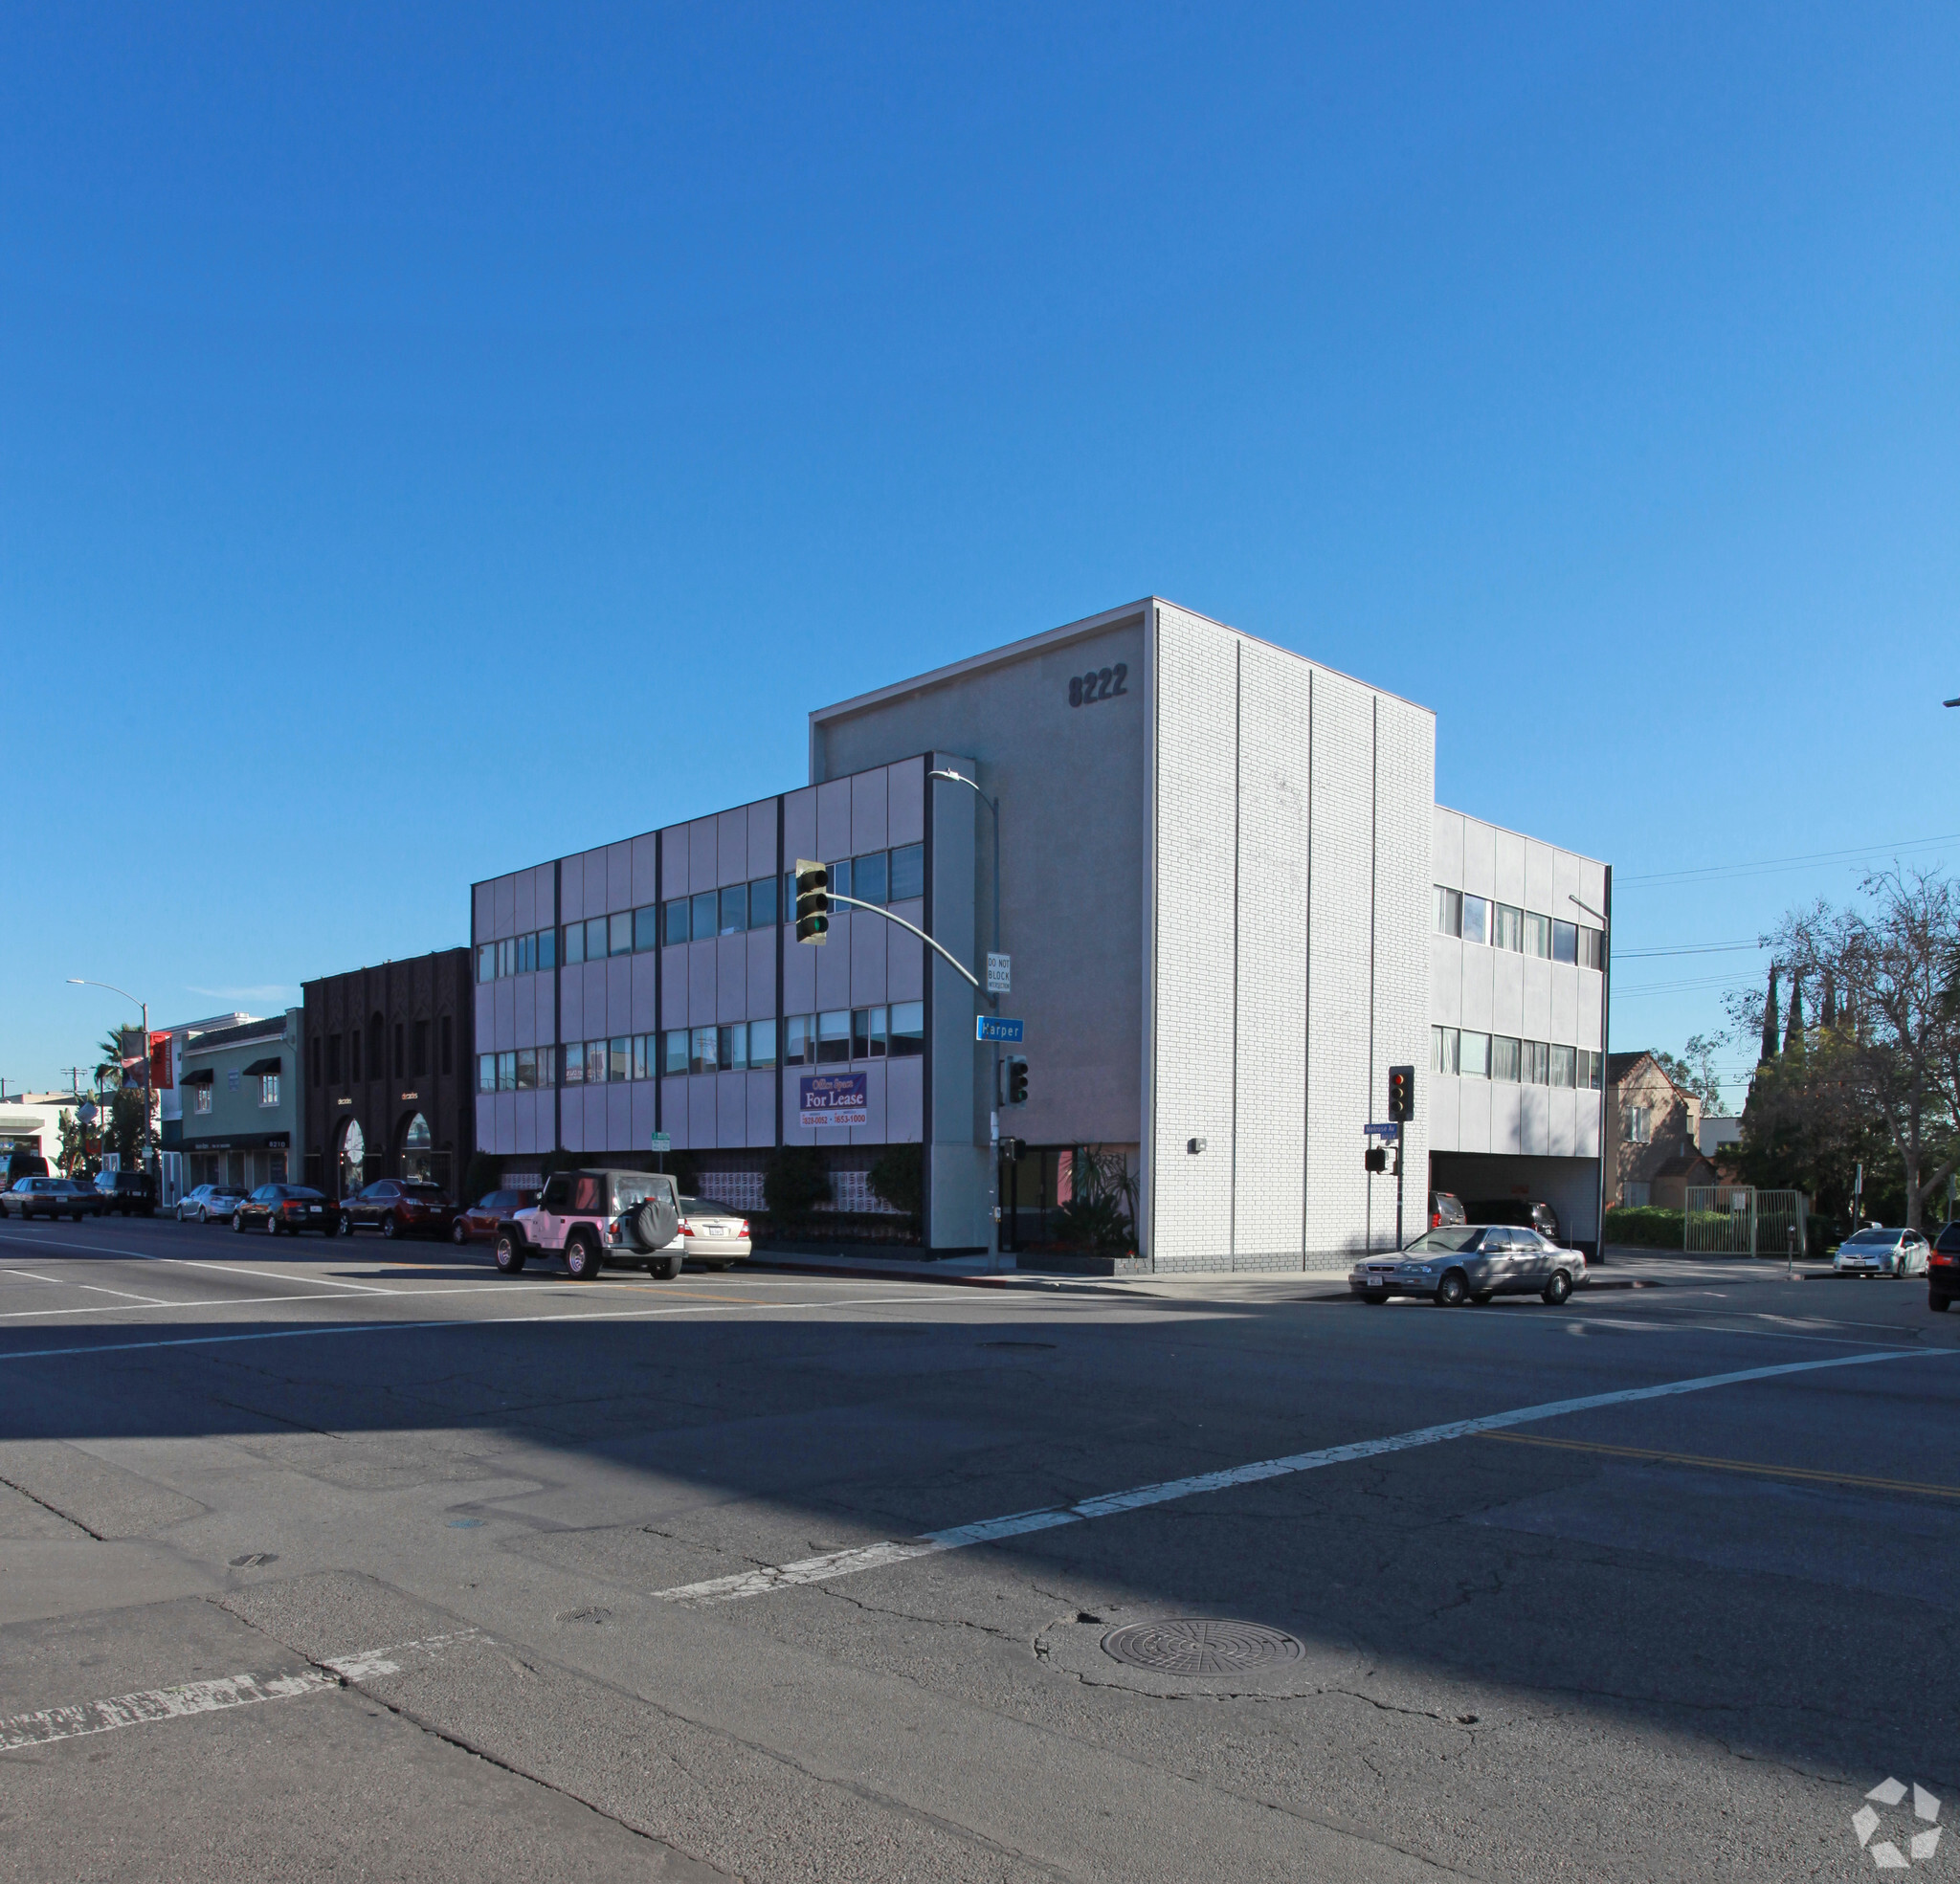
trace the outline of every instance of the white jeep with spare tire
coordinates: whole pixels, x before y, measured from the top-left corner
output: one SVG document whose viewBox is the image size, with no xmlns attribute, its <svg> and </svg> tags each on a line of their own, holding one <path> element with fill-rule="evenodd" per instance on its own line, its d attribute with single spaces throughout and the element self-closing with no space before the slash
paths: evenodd
<svg viewBox="0 0 1960 1884">
<path fill-rule="evenodd" d="M 496 1267 L 502 1274 L 519 1274 L 529 1259 L 563 1256 L 568 1274 L 575 1280 L 592 1280 L 606 1265 L 640 1267 L 667 1281 L 679 1276 L 683 1258 L 667 1248 L 677 1239 L 679 1220 L 679 1199 L 672 1177 L 665 1174 L 612 1168 L 593 1168 L 558 1172 L 548 1178 L 536 1206 L 517 1210 L 500 1223 L 494 1243 Z"/>
</svg>

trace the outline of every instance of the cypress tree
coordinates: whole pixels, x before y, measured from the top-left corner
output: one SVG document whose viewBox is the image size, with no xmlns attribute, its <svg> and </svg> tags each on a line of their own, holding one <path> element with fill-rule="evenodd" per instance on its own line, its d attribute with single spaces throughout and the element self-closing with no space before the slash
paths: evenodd
<svg viewBox="0 0 1960 1884">
<path fill-rule="evenodd" d="M 1822 1005 L 1820 1020 L 1822 1028 L 1826 1032 L 1834 1031 L 1838 1023 L 1838 1012 L 1834 974 L 1827 970 L 1824 979 Z"/>
<path fill-rule="evenodd" d="M 1779 1013 L 1778 997 L 1778 969 L 1772 962 L 1769 973 L 1768 995 L 1763 1023 L 1759 1063 L 1768 1063 L 1778 1056 Z"/>
<path fill-rule="evenodd" d="M 1805 1050 L 1805 1031 L 1801 982 L 1794 974 L 1792 979 L 1789 1016 L 1784 1035 L 1784 1051 L 1787 1055 L 1793 1054 L 1801 1057 Z"/>
</svg>

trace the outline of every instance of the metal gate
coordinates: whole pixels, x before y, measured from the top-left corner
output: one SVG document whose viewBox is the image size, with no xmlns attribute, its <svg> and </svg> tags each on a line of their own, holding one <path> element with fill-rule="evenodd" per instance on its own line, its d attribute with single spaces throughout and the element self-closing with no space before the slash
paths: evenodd
<svg viewBox="0 0 1960 1884">
<path fill-rule="evenodd" d="M 1691 1253 L 1732 1254 L 1776 1258 L 1807 1255 L 1807 1196 L 1794 1189 L 1763 1189 L 1743 1186 L 1691 1186 L 1685 1191 L 1684 1252 Z"/>
</svg>

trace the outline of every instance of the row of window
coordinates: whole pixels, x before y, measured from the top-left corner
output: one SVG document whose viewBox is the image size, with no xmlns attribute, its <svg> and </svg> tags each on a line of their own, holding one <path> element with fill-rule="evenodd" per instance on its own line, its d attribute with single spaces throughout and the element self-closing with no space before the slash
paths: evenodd
<svg viewBox="0 0 1960 1884">
<path fill-rule="evenodd" d="M 568 965 L 774 925 L 793 907 L 793 876 L 771 876 L 564 926 L 562 950 L 558 931 L 548 928 L 478 946 L 478 981 L 481 982 Z M 923 843 L 840 860 L 828 865 L 832 891 L 880 905 L 924 897 L 924 863 Z"/>
<path fill-rule="evenodd" d="M 479 1092 L 545 1090 L 561 1081 L 566 1085 L 642 1080 L 657 1076 L 919 1056 L 924 1053 L 924 1003 L 915 1001 L 771 1019 L 578 1042 L 479 1055 Z"/>
<path fill-rule="evenodd" d="M 1499 1081 L 1596 1091 L 1602 1088 L 1604 1059 L 1600 1052 L 1447 1027 L 1433 1027 L 1433 1072 Z"/>
<path fill-rule="evenodd" d="M 261 1107 L 277 1107 L 279 1103 L 280 1075 L 275 1074 L 258 1075 L 258 1102 Z M 213 1110 L 213 1084 L 206 1083 L 194 1087 L 193 1112 L 197 1115 L 211 1115 Z M 229 1091 L 239 1091 L 241 1075 L 234 1071 L 229 1074 Z"/>
<path fill-rule="evenodd" d="M 429 1019 L 393 1023 L 391 1033 L 393 1075 L 396 1079 L 417 1077 L 436 1069 L 445 1076 L 454 1070 L 454 1036 L 452 1016 L 440 1015 L 435 1022 L 434 1051 L 432 1056 L 432 1028 Z M 359 1083 L 363 1080 L 363 1031 L 355 1026 L 345 1034 L 312 1035 L 307 1046 L 310 1084 L 317 1089 L 325 1084 Z M 385 1077 L 388 1036 L 381 1016 L 376 1014 L 366 1029 L 368 1078 Z"/>
<path fill-rule="evenodd" d="M 1605 962 L 1605 936 L 1602 930 L 1566 921 L 1438 885 L 1434 886 L 1433 909 L 1436 931 L 1466 941 L 1602 971 Z"/>
</svg>

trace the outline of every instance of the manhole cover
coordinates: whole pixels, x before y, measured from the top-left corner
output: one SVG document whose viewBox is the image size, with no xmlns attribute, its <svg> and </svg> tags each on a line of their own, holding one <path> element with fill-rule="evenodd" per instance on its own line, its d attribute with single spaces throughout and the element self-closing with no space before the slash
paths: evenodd
<svg viewBox="0 0 1960 1884">
<path fill-rule="evenodd" d="M 1281 1630 L 1241 1620 L 1203 1618 L 1167 1618 L 1117 1627 L 1102 1639 L 1104 1651 L 1121 1662 L 1152 1672 L 1189 1676 L 1240 1673 L 1301 1658 L 1303 1651 L 1301 1642 Z"/>
</svg>

